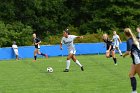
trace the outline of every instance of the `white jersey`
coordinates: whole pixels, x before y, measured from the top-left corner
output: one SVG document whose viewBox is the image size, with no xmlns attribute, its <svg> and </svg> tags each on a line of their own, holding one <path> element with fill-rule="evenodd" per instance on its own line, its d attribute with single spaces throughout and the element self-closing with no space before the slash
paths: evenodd
<svg viewBox="0 0 140 93">
<path fill-rule="evenodd" d="M 15 55 L 18 55 L 18 46 L 14 44 L 13 43 L 12 47 L 14 51 Z"/>
<path fill-rule="evenodd" d="M 64 37 L 62 38 L 61 42 L 62 44 L 66 44 L 67 47 L 70 53 L 70 51 L 75 51 L 75 45 L 73 43 L 74 39 L 78 36 L 72 35 L 68 35 L 68 38 Z"/>
<path fill-rule="evenodd" d="M 118 48 L 119 44 L 119 36 L 117 35 L 113 35 L 113 41 L 114 45 L 112 46 L 117 46 Z"/>
<path fill-rule="evenodd" d="M 13 43 L 12 48 L 14 49 L 18 49 L 17 45 L 14 45 Z"/>
</svg>

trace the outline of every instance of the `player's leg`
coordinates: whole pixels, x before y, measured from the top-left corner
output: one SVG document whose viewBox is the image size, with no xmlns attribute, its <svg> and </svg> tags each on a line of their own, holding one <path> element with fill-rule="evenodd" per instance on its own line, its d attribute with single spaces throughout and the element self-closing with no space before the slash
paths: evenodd
<svg viewBox="0 0 140 93">
<path fill-rule="evenodd" d="M 73 54 L 70 53 L 67 57 L 66 64 L 66 70 L 65 68 L 64 72 L 69 72 L 70 64 L 70 59 L 72 58 Z"/>
<path fill-rule="evenodd" d="M 82 71 L 84 71 L 83 65 L 81 65 L 81 63 L 77 60 L 75 55 L 73 53 L 72 60 L 79 66 L 80 66 Z"/>
<path fill-rule="evenodd" d="M 37 53 L 38 49 L 35 49 L 34 52 L 34 61 L 36 61 L 37 57 Z"/>
<path fill-rule="evenodd" d="M 16 56 L 16 60 L 19 60 L 18 55 L 18 49 L 14 49 L 14 50 Z"/>
<path fill-rule="evenodd" d="M 113 60 L 114 60 L 115 65 L 117 65 L 117 60 L 115 54 L 115 50 L 111 50 Z"/>
<path fill-rule="evenodd" d="M 137 64 L 136 67 L 136 71 L 138 74 L 140 78 L 140 64 Z"/>
<path fill-rule="evenodd" d="M 119 47 L 120 46 L 116 46 L 116 48 L 118 51 L 120 55 L 121 57 L 122 55 L 122 53 Z"/>
<path fill-rule="evenodd" d="M 40 50 L 39 48 L 37 52 L 39 55 L 46 56 L 44 57 L 48 58 L 48 55 L 45 54 L 40 52 Z"/>
<path fill-rule="evenodd" d="M 106 58 L 110 58 L 111 56 L 110 55 L 110 51 L 106 51 Z"/>
<path fill-rule="evenodd" d="M 136 71 L 136 66 L 133 64 L 132 63 L 130 70 L 129 75 L 131 83 L 132 91 L 132 93 L 137 93 L 136 90 L 137 86 L 137 82 L 135 77 Z"/>
</svg>

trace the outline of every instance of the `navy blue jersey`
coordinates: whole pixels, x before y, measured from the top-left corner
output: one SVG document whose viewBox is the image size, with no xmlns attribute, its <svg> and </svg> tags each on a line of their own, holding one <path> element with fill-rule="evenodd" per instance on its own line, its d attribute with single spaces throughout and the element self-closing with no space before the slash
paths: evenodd
<svg viewBox="0 0 140 93">
<path fill-rule="evenodd" d="M 37 43 L 41 41 L 39 38 L 34 38 L 33 43 L 34 41 L 35 48 L 40 48 L 39 44 L 35 45 L 35 43 Z"/>
<path fill-rule="evenodd" d="M 132 45 L 133 43 L 133 39 L 131 38 L 130 37 L 127 41 L 127 51 L 131 51 Z"/>
<path fill-rule="evenodd" d="M 103 41 L 105 42 L 107 46 L 106 45 L 107 51 L 111 45 L 111 51 L 113 48 L 112 41 L 108 39 Z"/>
</svg>

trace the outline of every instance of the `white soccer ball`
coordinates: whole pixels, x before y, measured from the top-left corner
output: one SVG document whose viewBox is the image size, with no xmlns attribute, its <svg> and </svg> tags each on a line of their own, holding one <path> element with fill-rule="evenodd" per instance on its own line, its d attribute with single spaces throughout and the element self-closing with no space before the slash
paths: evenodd
<svg viewBox="0 0 140 93">
<path fill-rule="evenodd" d="M 47 72 L 52 73 L 53 72 L 53 68 L 51 67 L 47 67 Z"/>
</svg>

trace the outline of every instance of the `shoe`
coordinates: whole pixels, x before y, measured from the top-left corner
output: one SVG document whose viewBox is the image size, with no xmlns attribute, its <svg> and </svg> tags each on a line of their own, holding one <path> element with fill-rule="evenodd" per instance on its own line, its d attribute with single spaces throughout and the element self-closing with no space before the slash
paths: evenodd
<svg viewBox="0 0 140 93">
<path fill-rule="evenodd" d="M 132 91 L 132 93 L 137 93 L 137 91 Z"/>
<path fill-rule="evenodd" d="M 36 60 L 33 60 L 33 62 L 36 62 Z"/>
<path fill-rule="evenodd" d="M 119 65 L 117 64 L 116 62 L 115 66 Z"/>
<path fill-rule="evenodd" d="M 82 71 L 84 71 L 83 65 L 81 68 Z"/>
<path fill-rule="evenodd" d="M 120 56 L 122 56 L 121 54 Z"/>
<path fill-rule="evenodd" d="M 69 72 L 69 69 L 66 69 L 62 72 Z"/>
</svg>

